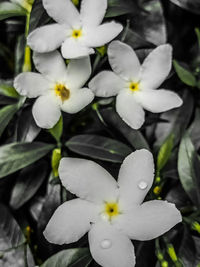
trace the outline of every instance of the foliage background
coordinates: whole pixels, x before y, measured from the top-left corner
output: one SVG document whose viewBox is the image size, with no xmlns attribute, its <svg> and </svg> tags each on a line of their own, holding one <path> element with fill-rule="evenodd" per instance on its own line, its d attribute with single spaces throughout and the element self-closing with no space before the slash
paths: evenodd
<svg viewBox="0 0 200 267">
<path fill-rule="evenodd" d="M 91 158 L 104 167 L 116 177 L 119 169 L 120 164 L 127 155 L 136 149 L 145 148 L 150 149 L 154 155 L 156 166 L 156 176 L 154 186 L 146 198 L 151 199 L 166 199 L 175 203 L 182 213 L 184 221 L 159 239 L 146 242 L 134 242 L 137 259 L 136 267 L 163 266 L 178 266 L 195 267 L 200 266 L 200 158 L 199 154 L 200 142 L 200 37 L 200 0 L 109 0 L 109 7 L 105 18 L 119 20 L 124 26 L 124 31 L 118 38 L 126 42 L 135 49 L 141 60 L 156 46 L 166 42 L 172 44 L 173 48 L 174 66 L 164 86 L 177 92 L 182 96 L 184 103 L 182 107 L 162 114 L 155 114 L 147 113 L 145 123 L 140 131 L 132 130 L 119 118 L 114 109 L 114 99 L 95 99 L 94 103 L 76 115 L 63 114 L 63 119 L 50 131 L 39 129 L 34 122 L 31 111 L 33 101 L 20 97 L 13 88 L 13 78 L 24 69 L 24 54 L 26 43 L 25 35 L 37 27 L 51 22 L 42 5 L 41 0 L 35 0 L 30 17 L 30 24 L 26 22 L 27 13 L 25 9 L 8 1 L 0 1 L 0 162 L 0 267 L 31 267 L 37 265 L 44 267 L 88 266 L 93 267 L 98 265 L 92 260 L 88 248 L 87 235 L 78 242 L 70 245 L 60 246 L 49 244 L 44 238 L 42 233 L 53 212 L 61 203 L 74 197 L 61 186 L 57 173 L 57 166 L 61 155 L 87 158 Z M 93 76 L 100 70 L 109 68 L 106 53 L 106 47 L 97 49 L 96 54 L 92 56 Z M 29 25 L 29 30 L 25 25 Z"/>
</svg>

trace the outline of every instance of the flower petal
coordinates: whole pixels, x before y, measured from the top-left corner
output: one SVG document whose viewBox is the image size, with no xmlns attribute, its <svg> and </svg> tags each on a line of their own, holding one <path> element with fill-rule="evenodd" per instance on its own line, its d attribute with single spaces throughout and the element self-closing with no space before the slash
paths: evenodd
<svg viewBox="0 0 200 267">
<path fill-rule="evenodd" d="M 142 149 L 134 152 L 125 158 L 119 172 L 118 185 L 119 183 L 120 200 L 122 205 L 127 208 L 133 204 L 137 203 L 138 204 L 142 203 L 147 193 L 151 187 L 153 182 L 154 176 L 154 163 L 152 154 L 146 149 Z"/>
<path fill-rule="evenodd" d="M 140 206 L 134 208 L 127 213 L 120 216 L 118 221 L 116 227 L 118 227 L 126 234 L 132 239 L 144 241 L 145 240 L 150 240 L 156 238 L 161 235 L 168 231 L 178 223 L 182 221 L 182 218 L 180 213 L 174 204 L 169 203 L 166 201 L 153 200 L 144 203 Z"/>
<path fill-rule="evenodd" d="M 182 100 L 177 94 L 173 92 L 168 90 L 161 89 L 159 90 L 150 90 L 138 91 L 135 95 L 136 98 L 143 108 L 149 111 L 156 113 L 164 112 L 174 108 L 176 108 L 182 105 L 183 101 Z"/>
<path fill-rule="evenodd" d="M 50 52 L 60 47 L 62 43 L 66 38 L 66 33 L 65 35 L 66 29 L 64 28 L 65 27 L 58 24 L 52 24 L 44 26 L 43 26 L 36 29 L 29 34 L 27 38 L 27 42 L 28 46 L 30 46 L 32 50 L 42 53 Z"/>
<path fill-rule="evenodd" d="M 124 79 L 130 81 L 138 81 L 140 68 L 140 63 L 137 56 L 132 48 L 128 45 L 119 41 L 114 41 L 109 45 L 108 50 L 108 55 L 110 64 L 114 72 L 119 75 Z"/>
<path fill-rule="evenodd" d="M 14 86 L 17 91 L 20 95 L 26 96 L 30 98 L 34 98 L 44 94 L 45 93 L 46 93 L 49 88 L 49 84 L 47 80 L 45 80 L 41 74 L 37 73 L 29 72 L 24 72 L 26 73 L 22 73 L 17 76 L 14 81 Z"/>
<path fill-rule="evenodd" d="M 66 188 L 66 189 L 80 197 L 80 198 L 95 202 L 99 202 L 102 203 L 102 201 L 112 199 L 115 197 L 117 189 L 117 184 L 113 177 L 103 168 L 95 162 L 89 160 L 74 158 L 62 158 L 59 167 L 59 173 L 62 183 Z"/>
<path fill-rule="evenodd" d="M 73 199 L 75 200 L 68 201 L 59 206 L 56 210 L 48 223 L 44 232 L 44 236 L 49 242 L 61 245 L 63 244 L 67 244 L 78 241 L 82 236 L 90 230 L 91 226 L 90 222 L 94 222 L 97 215 L 97 209 L 94 204 L 90 203 L 90 202 L 79 199 Z"/>
<path fill-rule="evenodd" d="M 117 95 L 121 89 L 123 89 L 126 83 L 113 72 L 111 71 L 103 71 L 98 74 L 91 80 L 89 84 L 89 88 L 93 91 L 96 96 L 101 97 L 109 97 Z"/>
<path fill-rule="evenodd" d="M 88 30 L 87 35 L 85 39 L 86 44 L 90 47 L 98 47 L 102 46 L 106 44 L 112 40 L 117 36 L 118 36 L 121 31 L 123 30 L 123 26 L 120 24 L 113 21 L 110 22 L 106 23 L 105 23 L 95 28 Z"/>
<path fill-rule="evenodd" d="M 48 94 L 49 95 L 40 96 L 35 102 L 33 106 L 32 113 L 37 125 L 42 128 L 44 128 L 48 129 L 53 127 L 58 121 L 61 115 L 60 109 L 58 104 L 56 102 L 52 95 Z"/>
<path fill-rule="evenodd" d="M 85 58 L 70 60 L 70 61 L 67 68 L 67 84 L 69 84 L 69 87 L 72 88 L 81 88 L 86 82 L 89 78 L 91 74 L 91 67 L 90 58 L 88 57 L 83 57 Z"/>
<path fill-rule="evenodd" d="M 163 45 L 160 45 L 150 53 L 144 61 L 141 67 L 141 82 L 142 86 L 148 89 L 154 89 L 159 87 L 167 77 L 171 69 L 172 59 L 172 49 L 171 45 L 167 44 Z"/>
<path fill-rule="evenodd" d="M 95 27 L 101 24 L 102 21 L 106 12 L 107 6 L 107 0 L 96 0 L 98 1 L 90 0 L 82 0 L 81 4 L 81 8 L 80 15 L 84 26 L 91 27 Z"/>
<path fill-rule="evenodd" d="M 65 63 L 61 55 L 58 51 L 52 51 L 54 52 L 44 53 L 34 53 L 33 58 L 34 63 L 37 70 L 40 72 L 50 80 L 56 82 L 61 82 L 66 80 L 67 74 L 67 68 Z"/>
<path fill-rule="evenodd" d="M 117 96 L 116 101 L 116 109 L 121 118 L 125 121 L 124 122 L 128 124 L 131 128 L 135 129 L 139 129 L 142 125 L 144 123 L 145 115 L 144 111 L 140 104 L 137 103 L 134 98 L 132 94 L 133 93 L 122 92 Z"/>
<path fill-rule="evenodd" d="M 135 257 L 134 248 L 132 243 L 129 238 L 125 235 L 116 230 L 114 226 L 100 222 L 102 223 L 94 224 L 89 232 L 89 241 L 90 251 L 93 257 L 98 264 L 104 267 L 135 267 Z"/>
<path fill-rule="evenodd" d="M 55 21 L 61 24 L 67 24 L 73 27 L 73 26 L 80 25 L 80 15 L 77 9 L 74 5 L 71 0 L 43 0 L 43 5 L 47 12 L 49 16 L 53 18 Z"/>
<path fill-rule="evenodd" d="M 62 45 L 61 50 L 63 57 L 68 59 L 72 59 L 84 57 L 94 53 L 94 51 L 93 49 L 86 46 L 81 42 L 78 41 L 71 38 L 68 38 Z"/>
<path fill-rule="evenodd" d="M 79 112 L 81 110 L 91 103 L 94 98 L 94 95 L 90 89 L 86 88 L 81 88 L 83 89 L 79 89 L 74 92 L 72 91 L 70 95 L 70 98 L 64 102 L 60 104 L 61 109 L 65 112 L 72 114 Z"/>
</svg>

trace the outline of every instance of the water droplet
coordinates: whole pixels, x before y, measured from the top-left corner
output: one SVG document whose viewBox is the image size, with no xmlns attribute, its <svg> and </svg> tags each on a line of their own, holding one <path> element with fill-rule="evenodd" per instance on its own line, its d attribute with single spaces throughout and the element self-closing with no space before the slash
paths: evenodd
<svg viewBox="0 0 200 267">
<path fill-rule="evenodd" d="M 105 239 L 101 242 L 101 246 L 103 249 L 107 249 L 111 247 L 112 245 L 112 244 L 111 240 L 107 239 Z"/>
<path fill-rule="evenodd" d="M 147 188 L 148 184 L 144 181 L 140 181 L 138 185 L 139 188 L 143 190 Z"/>
</svg>

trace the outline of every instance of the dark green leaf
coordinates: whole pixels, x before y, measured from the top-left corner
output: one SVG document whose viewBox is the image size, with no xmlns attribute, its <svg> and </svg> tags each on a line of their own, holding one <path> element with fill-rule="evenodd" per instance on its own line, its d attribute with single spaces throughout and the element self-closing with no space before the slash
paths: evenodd
<svg viewBox="0 0 200 267">
<path fill-rule="evenodd" d="M 44 156 L 51 150 L 52 150 L 54 146 L 53 145 L 39 142 L 34 142 L 36 143 L 14 143 L 6 145 L 0 147 L 0 178 L 4 177 L 31 164 Z"/>
<path fill-rule="evenodd" d="M 173 64 L 175 69 L 178 76 L 181 81 L 187 85 L 188 85 L 192 87 L 196 86 L 196 79 L 194 75 L 188 70 L 183 67 L 175 60 L 174 59 Z"/>
<path fill-rule="evenodd" d="M 19 94 L 17 92 L 14 87 L 8 84 L 0 84 L 0 94 L 6 96 L 14 98 L 19 98 Z"/>
<path fill-rule="evenodd" d="M 136 49 L 142 47 L 151 47 L 152 45 L 151 43 L 146 40 L 137 33 L 134 31 L 130 29 L 127 32 L 125 39 L 125 43 L 126 43 L 132 47 L 134 49 Z"/>
<path fill-rule="evenodd" d="M 8 250 L 8 249 L 19 246 L 25 242 L 25 239 L 21 231 L 19 226 L 16 221 L 12 216 L 10 212 L 7 207 L 2 204 L 0 204 L 0 212 L 1 216 L 0 225 L 0 251 Z"/>
<path fill-rule="evenodd" d="M 46 24 L 50 21 L 50 19 L 45 10 L 42 3 L 42 0 L 35 0 L 33 4 L 30 19 L 30 23 L 29 32 L 31 32 L 35 29 L 40 26 L 42 26 Z"/>
<path fill-rule="evenodd" d="M 89 250 L 86 248 L 76 248 L 72 249 L 69 249 L 61 251 L 49 258 L 46 262 L 41 265 L 41 267 L 73 267 L 80 267 L 78 266 L 84 267 L 88 266 L 92 259 L 90 255 Z"/>
<path fill-rule="evenodd" d="M 6 127 L 9 123 L 12 118 L 17 111 L 18 109 L 18 105 L 16 104 L 12 105 L 10 105 L 6 106 L 1 109 L 0 110 L 0 136 L 1 136 Z"/>
<path fill-rule="evenodd" d="M 17 127 L 16 140 L 19 142 L 31 142 L 37 137 L 41 130 L 36 124 L 32 114 L 32 108 L 26 108 L 28 109 L 24 109 L 20 115 Z"/>
<path fill-rule="evenodd" d="M 16 182 L 11 192 L 10 204 L 12 208 L 17 209 L 19 208 L 23 205 L 29 200 L 30 200 L 37 191 L 43 182 L 46 177 L 47 173 L 47 164 L 44 162 L 39 161 L 35 164 L 27 167 L 22 170 L 17 178 Z"/>
<path fill-rule="evenodd" d="M 149 150 L 149 147 L 147 142 L 140 131 L 139 130 L 135 130 L 131 128 L 125 123 L 123 121 L 115 111 L 111 108 L 106 108 L 108 109 L 102 109 L 101 112 L 103 118 L 106 123 L 113 129 L 113 127 L 119 131 L 127 140 L 135 149 L 140 149 L 144 148 Z"/>
<path fill-rule="evenodd" d="M 170 134 L 174 134 L 174 146 L 176 146 L 179 142 L 181 138 L 185 131 L 185 130 L 189 123 L 192 115 L 193 113 L 194 104 L 194 100 L 192 94 L 187 90 L 186 89 L 182 97 L 183 101 L 183 105 L 179 108 L 163 113 L 160 117 L 162 119 L 167 121 L 165 122 L 157 123 L 156 130 L 155 129 L 156 138 L 157 140 L 155 145 L 159 147 L 161 146 L 164 141 Z"/>
<path fill-rule="evenodd" d="M 151 43 L 156 45 L 160 45 L 166 43 L 167 37 L 165 21 L 163 13 L 163 9 L 160 0 L 150 0 L 148 1 L 143 1 L 143 5 L 142 3 L 141 6 L 146 12 L 137 12 L 136 16 L 133 17 L 134 32 L 138 33 L 143 39 Z"/>
<path fill-rule="evenodd" d="M 200 125 L 200 110 L 198 107 L 196 108 L 195 117 L 192 124 L 191 125 L 189 129 L 189 134 L 191 138 L 192 142 L 194 145 L 196 150 L 198 150 L 200 146 L 200 131 L 199 133 Z"/>
<path fill-rule="evenodd" d="M 18 5 L 11 2 L 3 2 L 1 3 L 0 4 L 0 20 L 2 20 L 10 17 L 19 16 L 26 16 L 27 13 L 25 9 Z"/>
<path fill-rule="evenodd" d="M 103 160 L 111 162 L 117 162 L 121 163 L 127 155 L 131 153 L 132 151 L 128 146 L 116 140 L 114 140 L 110 138 L 105 137 L 96 135 L 79 135 L 72 137 L 67 143 L 66 141 L 66 146 L 72 151 L 85 156 L 91 157 L 91 158 Z"/>
<path fill-rule="evenodd" d="M 200 193 L 199 189 L 200 183 L 200 175 L 199 171 L 200 167 L 200 162 L 197 154 L 194 147 L 188 134 L 186 133 L 183 137 L 181 141 L 181 142 L 178 155 L 178 171 L 180 179 L 180 180 L 185 191 L 193 202 L 194 203 L 198 205 L 200 204 Z"/>
<path fill-rule="evenodd" d="M 55 126 L 51 129 L 49 131 L 53 137 L 54 137 L 57 142 L 59 142 L 62 135 L 63 129 L 63 120 L 62 115 L 59 120 Z"/>
<path fill-rule="evenodd" d="M 108 8 L 106 13 L 106 17 L 108 18 L 113 17 L 124 15 L 124 14 L 137 13 L 139 10 L 137 3 L 133 1 L 129 0 L 122 0 L 124 1 L 118 0 L 108 0 Z"/>
<path fill-rule="evenodd" d="M 180 7 L 190 11 L 197 14 L 200 14 L 200 4 L 199 0 L 169 0 L 173 3 L 179 6 Z"/>
</svg>

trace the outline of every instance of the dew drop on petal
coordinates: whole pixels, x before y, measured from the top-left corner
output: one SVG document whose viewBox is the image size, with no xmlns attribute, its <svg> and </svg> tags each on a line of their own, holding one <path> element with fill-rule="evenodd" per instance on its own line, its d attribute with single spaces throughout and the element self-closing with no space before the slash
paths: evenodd
<svg viewBox="0 0 200 267">
<path fill-rule="evenodd" d="M 107 249 L 111 247 L 112 245 L 112 244 L 111 240 L 107 239 L 105 239 L 101 242 L 101 246 L 103 249 Z"/>
<path fill-rule="evenodd" d="M 142 190 L 146 189 L 148 185 L 145 181 L 141 181 L 138 183 L 138 187 Z"/>
</svg>

